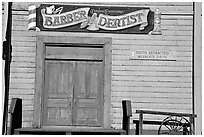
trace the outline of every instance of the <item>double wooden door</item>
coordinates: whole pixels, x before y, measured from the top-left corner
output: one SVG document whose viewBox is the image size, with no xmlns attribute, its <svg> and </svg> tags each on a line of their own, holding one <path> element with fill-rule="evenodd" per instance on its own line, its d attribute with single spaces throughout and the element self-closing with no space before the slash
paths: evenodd
<svg viewBox="0 0 204 137">
<path fill-rule="evenodd" d="M 82 51 L 80 47 L 49 47 L 49 45 L 46 49 L 44 80 L 45 86 L 44 90 L 43 105 L 43 126 L 68 126 L 66 125 L 74 126 L 102 126 L 103 120 L 103 96 L 104 68 L 103 57 L 95 58 L 97 51 L 103 52 L 103 48 L 85 48 Z M 80 52 L 74 52 L 78 50 Z M 67 53 L 64 51 L 68 51 Z M 103 56 L 103 54 L 100 55 Z"/>
</svg>

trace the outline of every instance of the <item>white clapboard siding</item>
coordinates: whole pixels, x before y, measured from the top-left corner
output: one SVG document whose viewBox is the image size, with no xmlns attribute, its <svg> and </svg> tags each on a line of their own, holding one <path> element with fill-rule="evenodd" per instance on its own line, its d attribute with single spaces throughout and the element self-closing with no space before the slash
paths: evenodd
<svg viewBox="0 0 204 137">
<path fill-rule="evenodd" d="M 123 49 L 117 50 L 119 49 L 115 49 L 113 50 L 112 51 L 112 55 L 117 56 L 117 55 L 120 56 L 120 55 L 125 56 L 131 56 L 132 55 L 132 51 L 133 52 L 138 49 L 130 50 Z M 180 57 L 192 57 L 192 52 L 188 52 L 176 51 L 171 49 L 170 51 L 169 49 L 169 51 L 174 53 L 175 55 L 174 56 L 179 58 Z M 165 49 L 163 48 L 161 48 L 161 51 Z M 138 50 L 142 50 L 144 49 L 140 49 Z"/>
<path fill-rule="evenodd" d="M 162 15 L 162 36 L 153 36 L 149 35 L 145 36 L 119 37 L 113 39 L 112 52 L 112 58 L 113 62 L 112 71 L 112 89 L 112 110 L 111 121 L 114 126 L 119 128 L 122 123 L 122 111 L 121 100 L 127 99 L 132 101 L 132 106 L 133 110 L 140 109 L 177 112 L 192 113 L 192 45 L 192 41 L 193 19 L 191 15 L 186 16 L 178 15 L 170 16 L 172 15 Z M 130 60 L 131 53 L 137 50 L 157 50 L 159 51 L 166 50 L 174 52 L 176 54 L 175 59 L 177 61 L 148 61 Z M 164 118 L 162 117 L 155 118 L 157 117 L 150 115 L 145 118 L 153 120 L 157 119 L 160 120 Z M 134 112 L 133 117 L 139 117 Z M 156 129 L 153 127 L 144 127 L 150 129 Z M 133 125 L 130 126 L 133 128 Z"/>
<path fill-rule="evenodd" d="M 18 95 L 15 94 L 10 96 L 12 98 L 20 98 L 24 100 L 33 100 L 33 95 L 23 94 L 25 95 Z"/>
<path fill-rule="evenodd" d="M 19 68 L 17 67 L 22 68 L 35 68 L 35 63 L 30 63 L 28 62 L 29 63 L 22 62 L 24 63 L 20 62 L 19 63 L 15 62 L 12 62 L 10 66 L 12 68 Z"/>
<path fill-rule="evenodd" d="M 129 45 L 128 48 L 133 48 L 138 45 L 144 45 L 142 46 L 148 45 L 146 46 L 152 45 L 152 47 L 156 46 L 172 46 L 177 47 L 179 44 L 179 46 L 182 45 L 182 46 L 186 45 L 184 46 L 188 45 L 188 46 L 192 45 L 192 41 L 187 40 L 185 41 L 165 41 L 159 40 L 151 41 L 151 43 L 149 43 L 148 39 L 144 40 L 136 40 L 138 41 L 132 40 L 128 40 L 124 41 L 123 39 L 121 40 L 114 40 L 113 43 L 113 49 L 116 45 L 118 48 L 122 47 L 120 48 L 124 47 L 124 44 L 127 45 L 125 44 Z M 169 47 L 165 47 L 167 48 Z"/>
<path fill-rule="evenodd" d="M 137 77 L 133 75 L 134 76 L 128 76 L 128 78 L 127 80 L 127 76 L 123 75 L 124 76 L 120 75 L 113 75 L 112 77 L 112 81 L 130 81 L 145 82 L 164 82 L 179 83 L 192 83 L 192 78 L 190 77 L 187 78 L 186 76 L 185 79 L 182 77 L 162 77 L 165 75 L 161 75 L 160 77 L 154 77 L 154 75 L 151 77 L 150 78 L 151 75 Z"/>
<path fill-rule="evenodd" d="M 10 91 L 9 102 L 10 102 L 12 98 L 20 98 L 22 99 L 23 107 L 22 106 L 23 112 L 22 117 L 23 127 L 28 127 L 32 126 L 33 117 L 34 103 L 34 95 L 35 73 L 35 66 L 36 36 L 32 35 L 30 38 L 27 33 L 31 33 L 27 31 L 28 19 L 28 11 L 26 11 L 26 14 L 22 14 L 22 11 L 12 11 L 13 16 L 12 17 L 12 47 L 12 58 L 10 74 Z M 20 31 L 19 35 L 15 35 L 15 30 L 22 30 L 24 31 Z M 17 36 L 21 35 L 21 37 Z M 24 10 L 23 13 L 25 13 Z"/>
<path fill-rule="evenodd" d="M 122 97 L 126 96 L 131 98 L 131 97 L 135 98 L 133 97 L 149 98 L 161 98 L 162 95 L 162 98 L 169 98 L 178 99 L 182 98 L 191 99 L 191 95 L 190 93 L 188 94 L 184 94 L 179 92 L 171 93 L 167 93 L 163 92 L 165 93 L 151 92 L 137 92 L 139 91 L 132 92 L 134 91 L 126 92 L 116 91 L 115 93 L 113 90 L 112 95 L 113 96 L 118 97 L 122 96 Z"/>
<path fill-rule="evenodd" d="M 167 67 L 165 66 L 172 67 L 192 67 L 192 62 L 185 62 L 171 61 L 173 62 L 162 61 L 154 62 L 156 61 L 152 62 L 154 61 L 147 61 L 145 62 L 141 60 L 135 61 L 132 60 L 127 62 L 128 61 L 124 61 L 118 60 L 120 61 L 116 61 L 112 62 L 113 66 L 154 66 Z M 192 52 L 191 53 L 192 55 Z"/>
<path fill-rule="evenodd" d="M 150 7 L 151 10 L 160 9 L 162 16 L 161 26 L 162 30 L 162 35 L 148 35 L 126 34 L 91 33 L 76 33 L 68 32 L 64 33 L 60 32 L 44 32 L 28 31 L 28 6 L 31 4 L 39 5 L 41 3 L 29 2 L 14 2 L 12 7 L 13 9 L 12 37 L 13 53 L 12 53 L 10 89 L 10 99 L 13 97 L 19 97 L 23 99 L 23 127 L 31 127 L 33 119 L 34 101 L 35 69 L 36 43 L 36 35 L 42 35 L 65 36 L 88 37 L 108 37 L 112 38 L 112 59 L 111 104 L 111 127 L 117 128 L 121 129 L 122 117 L 122 106 L 121 101 L 124 99 L 128 99 L 132 101 L 133 112 L 137 109 L 179 112 L 188 113 L 192 113 L 192 65 L 192 56 L 193 14 L 193 2 L 154 2 L 136 3 L 132 2 L 122 3 L 73 3 L 59 3 L 62 4 L 95 5 L 130 7 L 130 6 L 141 7 Z M 131 53 L 137 50 L 167 50 L 176 54 L 175 61 L 165 61 L 131 60 Z M 161 119 L 164 117 L 150 116 L 145 119 Z M 138 118 L 137 114 L 133 113 L 134 118 Z M 153 127 L 144 126 L 144 127 L 150 129 Z M 133 123 L 130 128 L 134 128 Z"/>
<path fill-rule="evenodd" d="M 153 76 L 155 72 L 155 74 L 156 76 L 157 72 L 164 72 L 163 76 L 168 76 L 168 72 L 177 72 L 174 74 L 177 76 L 180 74 L 175 74 L 179 72 L 183 73 L 181 72 L 187 72 L 190 74 L 186 75 L 183 76 L 191 76 L 191 69 L 193 68 L 185 67 L 181 67 L 177 68 L 171 67 L 169 69 L 168 65 L 167 67 L 149 66 L 123 66 L 117 67 L 119 66 L 113 66 L 112 70 L 114 71 L 113 74 L 117 74 L 126 75 L 130 74 L 131 75 L 149 75 L 148 71 L 150 71 L 150 74 L 151 72 Z M 136 70 L 137 70 L 137 72 L 133 71 Z"/>
<path fill-rule="evenodd" d="M 13 95 L 19 95 L 17 94 L 24 95 L 34 95 L 34 89 L 10 89 L 10 93 Z M 14 79 L 14 78 L 13 77 L 13 79 Z M 15 79 L 16 79 L 16 78 L 15 77 Z"/>
<path fill-rule="evenodd" d="M 164 13 L 181 13 L 192 14 L 193 10 L 193 4 L 192 2 L 184 3 L 166 3 L 156 2 L 158 3 L 150 2 L 139 3 L 131 2 L 127 2 L 123 3 L 121 2 L 113 3 L 115 2 L 107 3 L 74 3 L 75 2 L 69 3 L 59 3 L 48 2 L 51 4 L 68 4 L 81 5 L 85 6 L 84 5 L 90 6 L 90 5 L 94 6 L 95 5 L 112 6 L 119 6 L 123 7 L 125 5 L 127 7 L 133 7 L 131 6 L 140 7 L 150 7 L 152 11 L 159 7 Z M 40 3 L 33 2 L 29 2 L 19 3 L 17 2 L 13 4 L 13 9 L 16 10 L 28 10 L 28 6 L 31 4 L 39 5 Z"/>
<path fill-rule="evenodd" d="M 27 58 L 29 57 L 14 57 L 16 56 L 12 57 L 12 61 L 15 62 L 35 62 L 35 58 L 31 57 Z"/>
<path fill-rule="evenodd" d="M 19 78 L 19 79 L 23 78 L 27 78 L 34 79 L 35 78 L 35 74 L 33 73 L 21 73 L 17 72 L 15 73 L 11 73 L 10 76 L 12 78 Z"/>
<path fill-rule="evenodd" d="M 32 79 L 27 79 L 29 78 L 25 79 L 12 78 L 10 82 L 11 83 L 18 84 L 22 83 L 23 84 L 34 84 L 36 82 Z"/>
<path fill-rule="evenodd" d="M 129 87 L 131 86 L 119 86 L 115 87 L 115 86 L 112 87 L 112 91 L 119 91 L 124 92 L 122 91 L 126 92 L 129 91 L 133 91 L 148 92 L 157 92 L 161 93 L 164 92 L 164 93 L 168 92 L 172 93 L 171 92 L 173 93 L 178 92 L 185 93 L 183 94 L 190 93 L 191 95 L 192 91 L 192 88 L 180 88 L 176 87 L 178 88 L 163 87 L 157 88 L 159 87 L 145 87 L 139 86 L 141 87 L 137 86 L 137 87 L 133 85 L 134 86 Z M 191 103 L 190 101 L 189 103 Z"/>
</svg>

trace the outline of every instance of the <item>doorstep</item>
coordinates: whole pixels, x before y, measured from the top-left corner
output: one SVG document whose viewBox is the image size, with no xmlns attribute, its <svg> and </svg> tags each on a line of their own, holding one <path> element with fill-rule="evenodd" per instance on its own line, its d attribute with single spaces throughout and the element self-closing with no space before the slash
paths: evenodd
<svg viewBox="0 0 204 137">
<path fill-rule="evenodd" d="M 15 129 L 14 134 L 22 134 L 39 135 L 125 135 L 126 133 L 126 131 L 121 129 L 111 129 L 97 128 L 89 127 L 81 128 L 77 128 L 71 127 L 73 128 L 59 127 L 48 127 L 36 128 L 30 127 L 32 128 L 23 128 Z"/>
</svg>

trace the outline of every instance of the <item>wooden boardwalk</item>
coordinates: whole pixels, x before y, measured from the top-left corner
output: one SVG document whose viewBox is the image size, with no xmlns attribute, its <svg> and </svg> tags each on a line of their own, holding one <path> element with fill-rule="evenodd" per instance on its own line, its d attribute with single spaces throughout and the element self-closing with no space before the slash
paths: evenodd
<svg viewBox="0 0 204 137">
<path fill-rule="evenodd" d="M 15 134 L 24 134 L 41 135 L 51 135 L 49 134 L 56 135 L 125 135 L 126 133 L 126 131 L 119 129 L 112 129 L 96 128 L 91 128 L 93 127 L 87 128 L 63 128 L 55 127 L 57 128 L 49 127 L 51 128 L 47 127 L 49 128 L 23 128 L 17 129 L 15 130 Z"/>
</svg>

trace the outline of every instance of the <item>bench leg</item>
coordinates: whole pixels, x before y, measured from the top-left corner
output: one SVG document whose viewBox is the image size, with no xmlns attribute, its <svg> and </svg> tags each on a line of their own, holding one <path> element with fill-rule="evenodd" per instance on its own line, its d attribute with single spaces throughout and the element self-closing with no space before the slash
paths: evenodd
<svg viewBox="0 0 204 137">
<path fill-rule="evenodd" d="M 125 130 L 127 135 L 129 134 L 130 130 L 130 117 L 124 116 L 123 117 L 123 124 L 122 129 Z"/>
<path fill-rule="evenodd" d="M 143 113 L 140 113 L 139 116 L 139 135 L 142 135 L 143 127 Z"/>
<path fill-rule="evenodd" d="M 139 121 L 136 121 L 135 128 L 135 135 L 139 135 Z"/>
<path fill-rule="evenodd" d="M 190 135 L 194 135 L 195 130 L 194 123 L 194 118 L 192 117 L 190 117 Z"/>
</svg>

